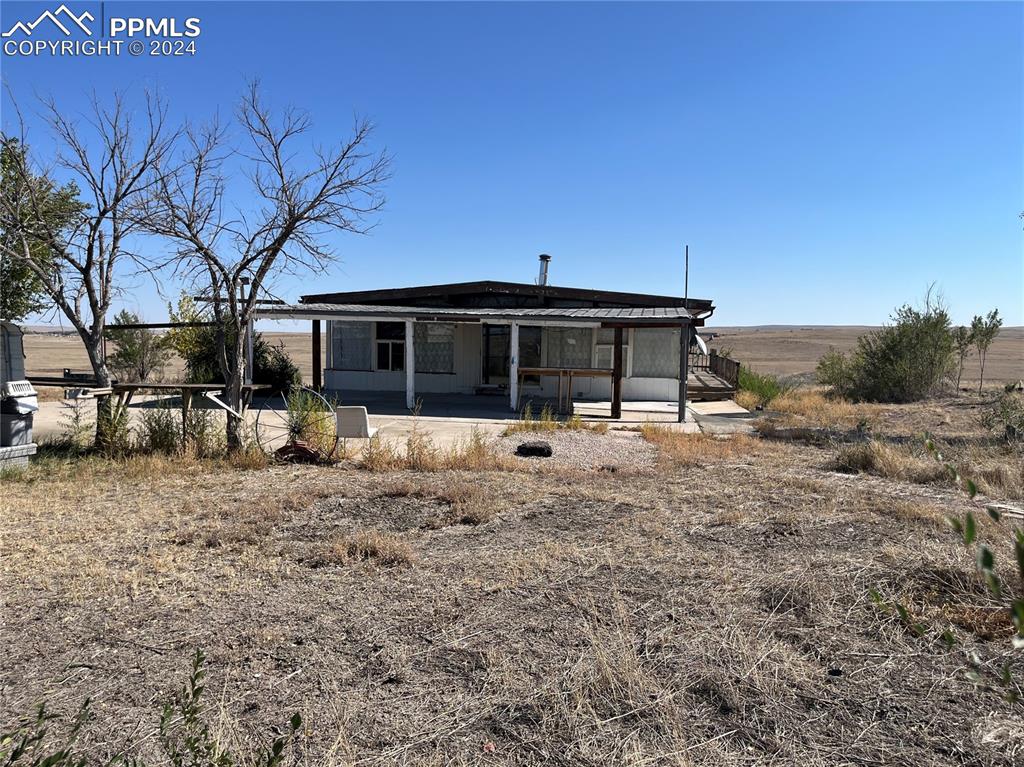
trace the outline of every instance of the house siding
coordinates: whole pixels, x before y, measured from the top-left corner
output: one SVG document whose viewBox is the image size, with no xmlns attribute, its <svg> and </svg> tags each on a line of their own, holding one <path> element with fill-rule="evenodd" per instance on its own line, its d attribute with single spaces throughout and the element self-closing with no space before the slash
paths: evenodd
<svg viewBox="0 0 1024 767">
<path fill-rule="evenodd" d="M 436 394 L 449 393 L 472 394 L 482 382 L 482 338 L 481 325 L 476 323 L 455 323 L 453 372 L 449 374 L 415 373 L 415 389 L 417 394 Z M 406 376 L 404 371 L 350 370 L 336 370 L 329 364 L 324 373 L 324 385 L 328 390 L 346 393 L 362 391 L 405 391 Z M 678 401 L 678 378 L 631 377 L 631 359 L 627 357 L 625 375 L 623 381 L 623 399 L 637 401 Z M 581 399 L 607 400 L 611 398 L 611 380 L 607 378 L 582 378 L 574 378 L 572 396 Z M 557 392 L 557 379 L 545 376 L 539 384 L 525 383 L 521 389 L 522 397 L 536 396 L 554 399 Z M 333 333 L 337 323 L 331 322 L 329 326 L 330 339 L 329 348 L 333 349 Z M 545 327 L 542 342 L 546 352 L 548 340 Z"/>
</svg>

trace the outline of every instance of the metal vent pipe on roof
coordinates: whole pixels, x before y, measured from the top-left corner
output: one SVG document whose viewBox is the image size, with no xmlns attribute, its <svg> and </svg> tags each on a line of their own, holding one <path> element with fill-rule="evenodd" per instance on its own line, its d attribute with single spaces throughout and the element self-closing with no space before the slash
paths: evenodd
<svg viewBox="0 0 1024 767">
<path fill-rule="evenodd" d="M 538 284 L 545 287 L 548 283 L 548 268 L 551 260 L 551 256 L 546 254 L 540 254 L 539 257 L 540 265 L 539 269 Z"/>
</svg>

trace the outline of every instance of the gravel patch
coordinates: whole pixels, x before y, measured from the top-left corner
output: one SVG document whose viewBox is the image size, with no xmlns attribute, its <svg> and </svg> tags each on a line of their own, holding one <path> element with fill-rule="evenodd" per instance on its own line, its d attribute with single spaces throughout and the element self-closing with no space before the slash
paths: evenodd
<svg viewBox="0 0 1024 767">
<path fill-rule="evenodd" d="M 516 448 L 524 442 L 545 441 L 551 445 L 554 454 L 549 458 L 523 458 L 516 456 L 517 460 L 527 464 L 553 464 L 567 468 L 586 469 L 643 470 L 653 468 L 657 457 L 657 449 L 635 432 L 612 431 L 605 434 L 598 434 L 583 430 L 560 430 L 548 432 L 522 432 L 500 437 L 495 444 L 497 451 L 514 456 Z"/>
</svg>

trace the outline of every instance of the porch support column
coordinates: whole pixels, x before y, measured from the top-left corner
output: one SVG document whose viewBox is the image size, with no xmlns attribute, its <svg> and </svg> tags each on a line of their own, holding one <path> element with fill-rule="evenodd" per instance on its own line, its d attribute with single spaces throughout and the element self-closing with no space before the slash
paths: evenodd
<svg viewBox="0 0 1024 767">
<path fill-rule="evenodd" d="M 415 409 L 415 363 L 414 340 L 414 321 L 410 319 L 405 321 L 405 359 L 406 381 L 406 400 L 407 408 L 411 410 Z"/>
<path fill-rule="evenodd" d="M 615 419 L 620 419 L 622 410 L 622 389 L 623 367 L 623 327 L 615 327 L 614 332 L 613 363 L 611 417 Z"/>
<path fill-rule="evenodd" d="M 690 330 L 690 322 L 686 321 L 681 326 L 680 331 L 680 367 L 678 417 L 678 422 L 683 424 L 686 420 L 686 405 L 688 397 L 689 352 Z"/>
<path fill-rule="evenodd" d="M 321 349 L 321 323 L 319 319 L 313 319 L 312 324 L 312 389 L 319 392 L 322 388 Z"/>
<path fill-rule="evenodd" d="M 519 369 L 519 323 L 512 321 L 510 329 L 509 352 L 510 357 L 509 374 L 510 409 L 513 411 L 517 411 L 518 397 L 519 377 L 518 373 Z"/>
</svg>

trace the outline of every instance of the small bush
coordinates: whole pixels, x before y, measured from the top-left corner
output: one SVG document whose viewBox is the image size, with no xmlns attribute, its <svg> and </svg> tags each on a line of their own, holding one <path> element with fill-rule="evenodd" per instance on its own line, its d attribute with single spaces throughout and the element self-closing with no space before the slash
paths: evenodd
<svg viewBox="0 0 1024 767">
<path fill-rule="evenodd" d="M 124 407 L 117 407 L 113 402 L 108 400 L 106 404 L 99 407 L 97 417 L 97 441 L 96 448 L 104 455 L 111 457 L 122 457 L 130 453 L 132 449 L 132 438 L 130 426 L 128 409 Z"/>
<path fill-rule="evenodd" d="M 779 377 L 766 373 L 758 373 L 745 366 L 740 366 L 738 386 L 741 392 L 748 393 L 743 400 L 749 403 L 754 402 L 756 397 L 757 404 L 768 405 L 776 398 L 790 390 L 792 386 L 783 382 Z"/>
<path fill-rule="evenodd" d="M 982 417 L 982 423 L 984 427 L 999 434 L 1008 441 L 1016 441 L 1024 439 L 1024 395 L 1015 391 L 1004 391 L 988 407 Z"/>
<path fill-rule="evenodd" d="M 141 409 L 137 440 L 139 449 L 144 452 L 172 454 L 178 452 L 180 444 L 181 428 L 181 410 L 162 401 L 155 407 Z"/>
<path fill-rule="evenodd" d="M 324 455 L 333 455 L 336 441 L 336 418 L 333 408 L 326 406 L 321 398 L 303 388 L 292 388 L 286 399 L 287 410 L 286 415 L 288 432 L 291 439 L 306 443 L 313 449 Z"/>
<path fill-rule="evenodd" d="M 191 408 L 186 421 L 186 428 L 188 447 L 196 456 L 201 458 L 217 456 L 222 454 L 224 450 L 224 434 L 222 429 L 218 424 L 215 411 L 205 409 Z"/>
</svg>

